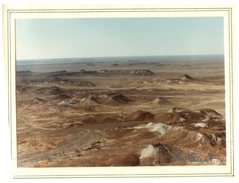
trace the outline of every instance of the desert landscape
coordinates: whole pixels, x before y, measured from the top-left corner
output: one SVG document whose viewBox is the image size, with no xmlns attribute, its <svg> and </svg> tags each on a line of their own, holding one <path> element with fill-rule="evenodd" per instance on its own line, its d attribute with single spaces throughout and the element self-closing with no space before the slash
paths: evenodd
<svg viewBox="0 0 239 183">
<path fill-rule="evenodd" d="M 16 82 L 17 122 L 17 161 L 18 167 L 85 167 L 118 166 L 175 166 L 198 165 L 226 165 L 225 97 L 224 68 L 223 56 L 184 56 L 101 58 L 73 59 L 62 59 L 39 61 L 17 61 Z"/>
</svg>

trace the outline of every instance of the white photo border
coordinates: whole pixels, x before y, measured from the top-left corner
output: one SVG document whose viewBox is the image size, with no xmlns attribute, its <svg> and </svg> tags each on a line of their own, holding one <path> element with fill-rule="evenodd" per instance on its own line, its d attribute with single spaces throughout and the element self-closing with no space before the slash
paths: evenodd
<svg viewBox="0 0 239 183">
<path fill-rule="evenodd" d="M 144 5 L 138 6 L 134 5 L 124 6 L 109 5 L 105 6 L 101 5 L 97 6 L 75 5 L 55 6 L 57 5 L 41 5 L 37 6 L 4 6 L 4 28 L 5 68 L 8 87 L 8 119 L 11 135 L 11 152 L 13 172 L 15 178 L 34 178 L 57 177 L 184 177 L 186 176 L 191 177 L 206 176 L 204 177 L 230 176 L 234 176 L 234 123 L 233 119 L 234 85 L 234 78 L 233 67 L 234 63 L 233 46 L 233 17 L 234 7 L 230 6 L 192 6 L 176 6 Z M 215 166 L 211 165 L 201 166 L 176 166 L 154 167 L 81 167 L 73 168 L 69 167 L 65 168 L 23 168 L 17 167 L 16 119 L 16 31 L 15 27 L 16 19 L 31 18 L 37 19 L 38 18 L 94 18 L 98 17 L 102 18 L 131 17 L 203 17 L 219 16 L 224 17 L 224 42 L 225 88 L 226 111 L 227 157 L 227 161 L 226 165 L 221 165 Z"/>
</svg>

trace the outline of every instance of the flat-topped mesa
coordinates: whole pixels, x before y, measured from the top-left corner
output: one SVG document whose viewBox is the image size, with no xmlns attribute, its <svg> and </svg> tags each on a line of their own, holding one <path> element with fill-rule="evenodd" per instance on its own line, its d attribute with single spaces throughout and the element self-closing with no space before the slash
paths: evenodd
<svg viewBox="0 0 239 183">
<path fill-rule="evenodd" d="M 67 73 L 67 71 L 65 70 L 61 70 L 59 71 L 49 72 L 52 74 L 58 74 Z"/>
<path fill-rule="evenodd" d="M 106 74 L 110 74 L 115 75 L 113 74 L 120 75 L 134 75 L 149 76 L 154 75 L 154 73 L 150 70 L 99 70 L 98 73 Z"/>
<path fill-rule="evenodd" d="M 126 75 L 143 76 L 151 76 L 155 74 L 150 70 L 134 70 L 130 69 L 124 70 L 123 69 L 117 70 L 119 69 L 113 70 L 88 70 L 82 69 L 78 72 L 57 72 L 47 73 L 51 76 L 50 77 L 70 76 L 111 76 Z"/>
</svg>

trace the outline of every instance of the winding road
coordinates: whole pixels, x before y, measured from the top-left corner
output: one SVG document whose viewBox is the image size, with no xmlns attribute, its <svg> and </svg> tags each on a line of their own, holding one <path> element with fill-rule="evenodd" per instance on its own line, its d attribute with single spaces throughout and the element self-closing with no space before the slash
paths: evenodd
<svg viewBox="0 0 239 183">
<path fill-rule="evenodd" d="M 76 152 L 76 150 L 82 150 L 82 147 L 85 146 L 89 146 L 98 139 L 100 134 L 96 132 L 93 130 L 86 129 L 82 129 L 77 133 L 75 134 L 74 138 L 60 143 L 54 149 L 46 151 L 47 152 L 37 152 L 29 154 L 27 154 L 19 158 L 18 156 L 18 166 L 21 167 L 26 167 L 34 165 L 34 163 L 38 162 L 42 160 L 52 158 L 57 159 L 57 156 L 62 155 L 62 154 L 65 155 L 71 152 Z"/>
</svg>

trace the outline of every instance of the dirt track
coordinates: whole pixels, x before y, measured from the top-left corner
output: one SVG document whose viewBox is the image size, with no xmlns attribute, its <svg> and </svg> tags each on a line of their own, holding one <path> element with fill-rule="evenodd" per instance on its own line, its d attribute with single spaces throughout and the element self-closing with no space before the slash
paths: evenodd
<svg viewBox="0 0 239 183">
<path fill-rule="evenodd" d="M 57 159 L 58 156 L 63 156 L 72 152 L 74 152 L 77 150 L 82 150 L 83 146 L 87 146 L 86 147 L 92 143 L 93 142 L 97 140 L 97 136 L 100 134 L 98 134 L 92 130 L 84 129 L 85 130 L 80 130 L 80 132 L 74 133 L 74 139 L 72 139 L 69 141 L 64 142 L 64 144 L 59 144 L 58 147 L 53 148 L 53 149 L 46 152 L 37 153 L 27 154 L 27 157 L 22 156 L 20 161 L 18 161 L 18 166 L 25 166 L 30 163 L 30 164 L 34 164 L 36 162 L 46 159 L 53 158 L 53 157 Z"/>
</svg>

